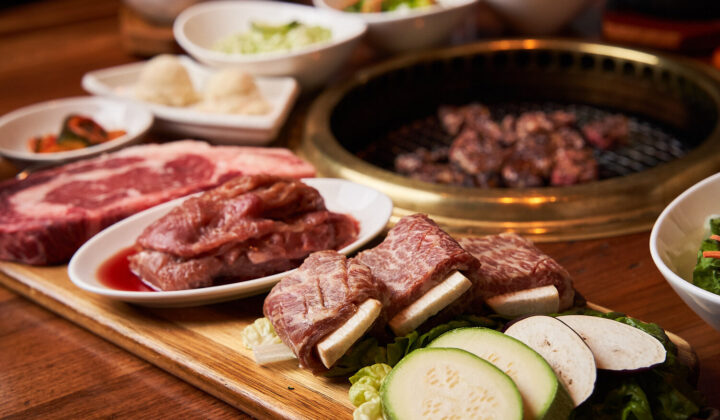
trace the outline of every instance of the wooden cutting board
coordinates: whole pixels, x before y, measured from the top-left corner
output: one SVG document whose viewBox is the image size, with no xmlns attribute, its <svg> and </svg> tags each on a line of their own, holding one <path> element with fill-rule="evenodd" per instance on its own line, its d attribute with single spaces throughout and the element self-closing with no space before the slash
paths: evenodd
<svg viewBox="0 0 720 420">
<path fill-rule="evenodd" d="M 335 418 L 351 418 L 354 408 L 346 396 L 350 385 L 346 379 L 334 380 L 315 376 L 303 369 L 299 369 L 294 361 L 280 363 L 267 367 L 257 366 L 252 357 L 252 353 L 243 346 L 240 339 L 242 329 L 262 315 L 263 295 L 228 303 L 190 308 L 149 308 L 122 303 L 83 291 L 70 282 L 66 266 L 38 267 L 2 262 L 0 266 L 0 283 L 81 326 L 218 398 L 258 418 L 316 418 L 322 412 Z"/>
<path fill-rule="evenodd" d="M 352 417 L 353 407 L 346 396 L 350 385 L 346 379 L 331 379 L 314 376 L 306 370 L 299 369 L 294 361 L 285 362 L 266 367 L 256 365 L 250 351 L 244 348 L 240 339 L 242 329 L 262 315 L 263 295 L 221 304 L 189 308 L 151 308 L 127 304 L 83 291 L 70 282 L 66 266 L 48 267 L 34 267 L 0 261 L 0 283 L 64 317 L 214 396 L 258 418 L 317 418 L 323 416 L 340 419 Z M 678 345 L 681 361 L 690 366 L 697 368 L 697 359 L 689 344 L 676 335 L 669 333 L 670 338 Z M 594 305 L 588 305 L 601 310 L 608 310 Z"/>
</svg>

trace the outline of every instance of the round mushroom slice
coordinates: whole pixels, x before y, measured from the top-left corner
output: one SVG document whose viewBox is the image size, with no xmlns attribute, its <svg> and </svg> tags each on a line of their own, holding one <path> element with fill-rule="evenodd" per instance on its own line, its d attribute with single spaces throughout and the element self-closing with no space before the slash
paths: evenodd
<svg viewBox="0 0 720 420">
<path fill-rule="evenodd" d="M 509 326 L 505 333 L 523 342 L 542 356 L 550 365 L 557 376 L 568 391 L 575 405 L 578 406 L 592 394 L 597 373 L 594 356 L 590 349 L 575 331 L 558 319 L 547 316 L 533 316 L 518 321 Z"/>
<path fill-rule="evenodd" d="M 666 351 L 661 342 L 646 332 L 626 324 L 605 318 L 583 315 L 565 315 L 557 318 L 579 334 L 591 350 L 594 356 L 597 368 L 601 369 L 618 371 L 643 369 L 651 367 L 665 361 L 666 357 Z"/>
</svg>

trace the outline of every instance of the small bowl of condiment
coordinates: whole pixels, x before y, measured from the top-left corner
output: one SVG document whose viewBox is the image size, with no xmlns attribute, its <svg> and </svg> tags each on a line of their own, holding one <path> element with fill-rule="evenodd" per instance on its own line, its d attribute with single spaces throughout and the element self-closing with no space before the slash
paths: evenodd
<svg viewBox="0 0 720 420">
<path fill-rule="evenodd" d="M 153 114 L 144 107 L 120 101 L 97 97 L 74 97 L 43 102 L 18 109 L 0 117 L 0 155 L 19 162 L 56 163 L 84 158 L 120 148 L 140 141 L 153 124 Z"/>
<path fill-rule="evenodd" d="M 720 173 L 709 177 L 692 186 L 672 201 L 659 216 L 652 230 L 650 240 L 650 248 L 652 259 L 668 283 L 685 303 L 701 318 L 715 329 L 720 331 L 720 234 Z"/>
<path fill-rule="evenodd" d="M 201 3 L 190 7 L 182 12 L 175 21 L 173 31 L 177 42 L 195 59 L 205 64 L 216 67 L 237 67 L 254 75 L 275 76 L 290 76 L 296 78 L 304 89 L 316 88 L 328 82 L 347 60 L 357 43 L 366 31 L 367 26 L 361 19 L 338 12 L 279 2 L 255 1 L 231 2 L 227 1 Z"/>
</svg>

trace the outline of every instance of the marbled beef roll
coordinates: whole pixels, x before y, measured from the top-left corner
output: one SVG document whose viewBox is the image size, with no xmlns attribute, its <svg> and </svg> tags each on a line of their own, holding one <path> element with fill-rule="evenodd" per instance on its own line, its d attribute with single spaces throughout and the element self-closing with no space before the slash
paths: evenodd
<svg viewBox="0 0 720 420">
<path fill-rule="evenodd" d="M 328 368 L 375 323 L 381 312 L 385 294 L 383 285 L 377 282 L 367 266 L 334 251 L 322 251 L 311 254 L 296 271 L 285 277 L 271 290 L 264 303 L 263 312 L 273 325 L 278 335 L 298 358 L 301 366 L 316 371 Z"/>
<path fill-rule="evenodd" d="M 385 309 L 389 325 L 397 335 L 404 335 L 416 328 L 431 316 L 451 305 L 459 312 L 464 310 L 473 298 L 465 293 L 471 286 L 479 281 L 480 262 L 463 248 L 434 222 L 424 214 L 414 214 L 403 218 L 389 231 L 385 240 L 375 248 L 361 252 L 355 259 L 369 267 L 374 275 L 388 290 L 388 304 Z"/>
<path fill-rule="evenodd" d="M 559 309 L 563 310 L 572 306 L 574 298 L 574 290 L 572 280 L 568 272 L 552 258 L 541 251 L 528 239 L 514 233 L 502 233 L 502 234 L 479 237 L 464 237 L 459 240 L 460 245 L 479 260 L 482 264 L 478 274 L 484 279 L 483 287 L 476 291 L 476 295 L 486 299 L 499 295 L 551 285 L 558 289 L 559 301 Z"/>
</svg>

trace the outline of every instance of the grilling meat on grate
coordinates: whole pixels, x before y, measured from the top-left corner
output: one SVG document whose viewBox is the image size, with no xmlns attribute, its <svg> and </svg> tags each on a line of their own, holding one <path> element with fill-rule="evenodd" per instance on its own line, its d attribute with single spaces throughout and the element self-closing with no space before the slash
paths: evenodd
<svg viewBox="0 0 720 420">
<path fill-rule="evenodd" d="M 384 287 L 373 276 L 369 268 L 355 260 L 348 260 L 345 256 L 334 251 L 322 251 L 311 254 L 296 271 L 285 277 L 275 285 L 265 300 L 263 308 L 264 315 L 271 321 L 279 337 L 293 352 L 298 358 L 301 366 L 316 371 L 322 370 L 324 366 L 329 368 L 378 318 L 384 299 Z M 332 340 L 332 334 L 354 317 L 363 312 L 369 304 L 371 309 L 361 328 L 336 351 L 329 354 L 325 349 L 327 343 Z"/>
<path fill-rule="evenodd" d="M 140 252 L 130 257 L 130 268 L 145 282 L 160 290 L 178 290 L 205 287 L 219 283 L 240 281 L 276 273 L 297 267 L 308 254 L 315 251 L 341 248 L 352 242 L 358 234 L 358 223 L 349 216 L 329 212 L 317 190 L 297 180 L 266 175 L 256 175 L 236 178 L 214 189 L 189 199 L 146 228 L 137 241 Z"/>
<path fill-rule="evenodd" d="M 561 111 L 547 112 L 538 111 L 526 112 L 516 116 L 506 115 L 499 123 L 493 120 L 487 107 L 475 103 L 464 106 L 443 106 L 439 108 L 438 117 L 445 131 L 455 138 L 449 148 L 439 147 L 434 150 L 421 149 L 398 155 L 395 160 L 395 168 L 398 172 L 423 181 L 454 185 L 482 187 L 539 187 L 548 185 L 563 186 L 592 181 L 598 179 L 598 165 L 592 147 L 604 149 L 626 144 L 629 134 L 627 118 L 621 115 L 613 115 L 586 124 L 577 129 L 577 116 L 570 112 Z"/>
<path fill-rule="evenodd" d="M 373 249 L 363 251 L 357 255 L 356 260 L 370 268 L 373 274 L 388 290 L 388 302 L 385 308 L 385 315 L 389 321 L 390 326 L 397 335 L 403 335 L 413 330 L 431 316 L 450 305 L 455 306 L 454 310 L 463 311 L 473 298 L 464 292 L 481 280 L 478 276 L 480 265 L 478 260 L 466 251 L 451 237 L 436 225 L 430 218 L 422 214 L 415 214 L 402 218 L 388 233 L 384 241 Z M 431 306 L 429 300 L 437 302 L 434 310 L 425 310 Z M 448 292 L 443 298 L 443 289 Z"/>
</svg>

